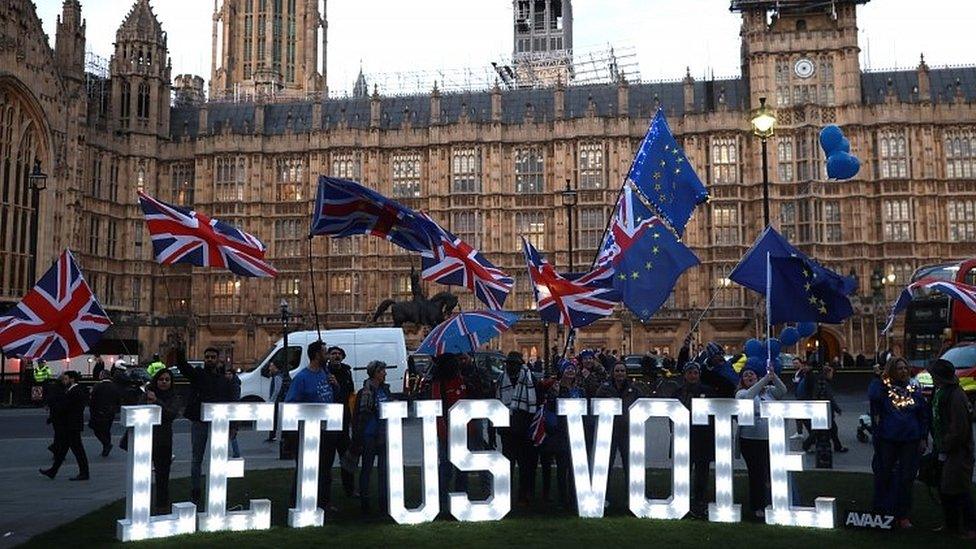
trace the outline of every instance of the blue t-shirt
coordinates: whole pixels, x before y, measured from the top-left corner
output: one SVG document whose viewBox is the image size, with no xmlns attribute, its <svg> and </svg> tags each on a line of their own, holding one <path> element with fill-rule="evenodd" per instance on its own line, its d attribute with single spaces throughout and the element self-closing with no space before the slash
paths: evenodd
<svg viewBox="0 0 976 549">
<path fill-rule="evenodd" d="M 328 375 L 322 368 L 316 373 L 307 368 L 299 372 L 293 379 L 284 402 L 309 403 L 324 403 L 329 404 L 334 402 L 334 388 L 329 382 Z"/>
</svg>

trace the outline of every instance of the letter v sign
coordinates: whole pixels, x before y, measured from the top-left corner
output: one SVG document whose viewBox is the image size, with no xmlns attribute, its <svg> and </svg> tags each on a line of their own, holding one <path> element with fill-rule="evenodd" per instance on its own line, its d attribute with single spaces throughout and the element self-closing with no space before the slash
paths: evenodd
<svg viewBox="0 0 976 549">
<path fill-rule="evenodd" d="M 566 416 L 571 453 L 579 516 L 586 518 L 603 518 L 610 461 L 610 451 L 614 417 L 622 413 L 622 403 L 620 398 L 594 398 L 592 402 L 592 412 L 599 417 L 595 438 L 594 463 L 591 468 L 585 442 L 582 418 L 586 411 L 586 399 L 558 399 L 558 414 Z"/>
</svg>

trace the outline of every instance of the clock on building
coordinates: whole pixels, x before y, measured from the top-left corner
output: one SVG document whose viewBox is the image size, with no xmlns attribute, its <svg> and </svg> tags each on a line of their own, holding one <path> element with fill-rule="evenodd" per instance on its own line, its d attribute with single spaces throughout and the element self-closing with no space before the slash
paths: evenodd
<svg viewBox="0 0 976 549">
<path fill-rule="evenodd" d="M 813 76 L 815 69 L 814 63 L 810 60 L 805 58 L 800 58 L 794 65 L 794 71 L 797 76 L 805 79 Z"/>
</svg>

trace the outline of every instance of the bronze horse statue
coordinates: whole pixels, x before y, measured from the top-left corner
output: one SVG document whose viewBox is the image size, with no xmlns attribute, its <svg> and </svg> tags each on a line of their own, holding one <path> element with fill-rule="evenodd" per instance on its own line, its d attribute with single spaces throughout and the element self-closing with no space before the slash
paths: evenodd
<svg viewBox="0 0 976 549">
<path fill-rule="evenodd" d="M 389 298 L 380 303 L 370 322 L 374 323 L 390 308 L 394 326 L 400 327 L 405 323 L 411 323 L 432 328 L 443 322 L 453 309 L 457 306 L 458 300 L 457 296 L 449 292 L 440 292 L 428 300 L 422 289 L 419 278 L 415 271 L 411 268 L 411 292 L 413 296 L 412 301 L 395 301 Z"/>
</svg>

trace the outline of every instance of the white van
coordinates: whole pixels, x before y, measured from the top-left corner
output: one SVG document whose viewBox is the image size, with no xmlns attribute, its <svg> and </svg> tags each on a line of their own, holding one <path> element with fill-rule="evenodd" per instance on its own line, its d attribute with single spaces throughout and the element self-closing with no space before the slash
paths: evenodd
<svg viewBox="0 0 976 549">
<path fill-rule="evenodd" d="M 366 365 L 373 360 L 379 360 L 388 364 L 386 381 L 393 393 L 402 393 L 404 376 L 407 365 L 407 353 L 403 331 L 399 328 L 363 328 L 353 329 L 321 330 L 321 337 L 327 347 L 340 346 L 346 353 L 345 363 L 351 366 L 354 386 L 358 392 L 367 378 Z M 261 369 L 270 362 L 285 363 L 284 339 L 279 339 L 257 363 L 253 371 L 241 374 L 241 400 L 264 401 L 269 397 L 270 379 L 261 375 Z M 319 338 L 319 331 L 313 330 L 288 333 L 288 351 L 289 363 L 300 365 L 291 371 L 292 378 L 308 364 L 307 346 Z"/>
</svg>

